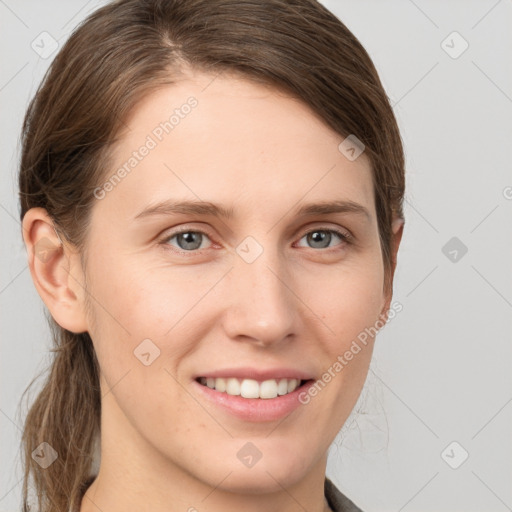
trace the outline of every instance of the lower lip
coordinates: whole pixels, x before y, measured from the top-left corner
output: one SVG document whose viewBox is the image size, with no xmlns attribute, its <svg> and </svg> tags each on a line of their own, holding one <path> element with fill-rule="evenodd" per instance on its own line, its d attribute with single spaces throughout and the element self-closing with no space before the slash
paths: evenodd
<svg viewBox="0 0 512 512">
<path fill-rule="evenodd" d="M 196 381 L 192 383 L 198 388 L 198 392 L 208 400 L 234 416 L 246 421 L 255 422 L 266 422 L 275 421 L 284 418 L 296 409 L 302 404 L 299 400 L 299 395 L 307 391 L 314 382 L 314 380 L 309 380 L 292 392 L 272 399 L 251 399 L 230 395 L 224 392 L 220 392 L 203 385 Z"/>
</svg>

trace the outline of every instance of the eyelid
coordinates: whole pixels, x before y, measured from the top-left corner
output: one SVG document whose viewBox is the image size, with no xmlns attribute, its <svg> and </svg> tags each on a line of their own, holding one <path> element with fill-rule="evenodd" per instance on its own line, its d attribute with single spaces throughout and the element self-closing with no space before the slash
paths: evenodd
<svg viewBox="0 0 512 512">
<path fill-rule="evenodd" d="M 340 226 L 333 227 L 335 226 L 318 225 L 310 228 L 302 232 L 298 240 L 299 241 L 307 235 L 316 231 L 323 231 L 335 233 L 341 238 L 342 242 L 340 245 L 350 244 L 354 242 L 354 237 L 350 231 Z M 213 245 L 217 245 L 208 229 L 202 228 L 197 228 L 185 225 L 176 228 L 169 232 L 159 239 L 159 243 L 163 245 L 168 245 L 169 240 L 182 233 L 192 232 L 199 233 L 208 237 Z M 188 255 L 196 254 L 201 252 L 205 249 L 200 249 L 192 251 L 185 251 L 173 247 L 173 250 L 181 254 L 184 253 Z M 336 246 L 318 250 L 312 248 L 313 250 L 320 251 L 326 251 L 334 249 Z"/>
<path fill-rule="evenodd" d="M 322 231 L 336 234 L 341 240 L 341 243 L 336 246 L 326 248 L 319 250 L 322 251 L 336 250 L 337 246 L 343 246 L 348 244 L 352 244 L 354 239 L 353 235 L 347 230 L 343 228 L 339 227 L 334 228 L 326 226 L 320 226 L 318 227 L 314 227 L 303 233 L 299 239 L 299 241 L 306 236 L 310 234 L 318 231 Z"/>
<path fill-rule="evenodd" d="M 189 226 L 184 225 L 176 228 L 171 228 L 172 230 L 170 233 L 167 229 L 165 234 L 161 237 L 158 237 L 159 243 L 164 246 L 168 245 L 169 240 L 182 233 L 186 233 L 190 232 L 199 233 L 208 237 L 212 244 L 212 245 L 216 245 L 211 235 L 207 229 L 201 228 L 196 228 Z M 205 249 L 200 249 L 193 251 L 185 251 L 175 247 L 172 249 L 179 253 L 193 254 L 202 252 Z"/>
</svg>

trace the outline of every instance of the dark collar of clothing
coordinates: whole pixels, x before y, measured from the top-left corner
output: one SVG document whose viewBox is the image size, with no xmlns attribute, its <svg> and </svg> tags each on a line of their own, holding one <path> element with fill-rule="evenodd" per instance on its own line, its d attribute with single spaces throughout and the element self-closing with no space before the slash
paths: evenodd
<svg viewBox="0 0 512 512">
<path fill-rule="evenodd" d="M 348 498 L 337 489 L 330 479 L 326 477 L 324 485 L 324 494 L 329 505 L 333 512 L 364 512 Z M 94 480 L 96 476 L 92 476 L 87 481 L 82 490 L 82 496 L 89 486 Z"/>
<path fill-rule="evenodd" d="M 331 509 L 335 512 L 364 512 L 348 498 L 337 489 L 330 479 L 326 477 L 324 485 L 324 493 L 327 501 Z"/>
</svg>

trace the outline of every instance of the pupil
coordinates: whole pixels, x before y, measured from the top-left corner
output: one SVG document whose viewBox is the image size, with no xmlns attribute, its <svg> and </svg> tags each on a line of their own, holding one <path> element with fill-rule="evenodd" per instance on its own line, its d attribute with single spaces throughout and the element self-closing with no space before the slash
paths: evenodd
<svg viewBox="0 0 512 512">
<path fill-rule="evenodd" d="M 331 236 L 331 234 L 324 231 L 317 231 L 315 232 L 314 232 L 309 235 L 311 239 L 313 244 L 319 244 L 321 248 L 324 248 L 328 246 L 330 242 Z M 322 243 L 326 241 L 328 243 Z M 318 247 L 318 245 L 313 246 Z"/>
<path fill-rule="evenodd" d="M 187 250 L 197 249 L 201 245 L 200 240 L 200 233 L 189 232 L 179 233 L 178 241 L 183 241 L 183 243 L 179 243 L 181 248 Z M 199 239 L 199 244 L 198 242 Z"/>
</svg>

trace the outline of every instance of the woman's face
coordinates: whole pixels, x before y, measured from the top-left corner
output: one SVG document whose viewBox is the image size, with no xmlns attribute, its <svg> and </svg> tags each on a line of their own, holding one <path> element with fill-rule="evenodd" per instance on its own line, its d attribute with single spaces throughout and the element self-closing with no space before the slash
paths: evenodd
<svg viewBox="0 0 512 512">
<path fill-rule="evenodd" d="M 199 73 L 147 96 L 128 119 L 96 195 L 87 242 L 86 278 L 89 301 L 88 326 L 101 367 L 103 462 L 123 459 L 166 475 L 183 475 L 225 489 L 255 492 L 285 487 L 325 464 L 328 447 L 352 410 L 366 377 L 373 347 L 371 336 L 354 348 L 358 335 L 376 324 L 390 300 L 383 293 L 384 276 L 370 165 L 364 153 L 354 160 L 337 148 L 344 138 L 331 130 L 301 102 L 246 80 Z M 322 380 L 315 393 L 311 385 Z"/>
</svg>

